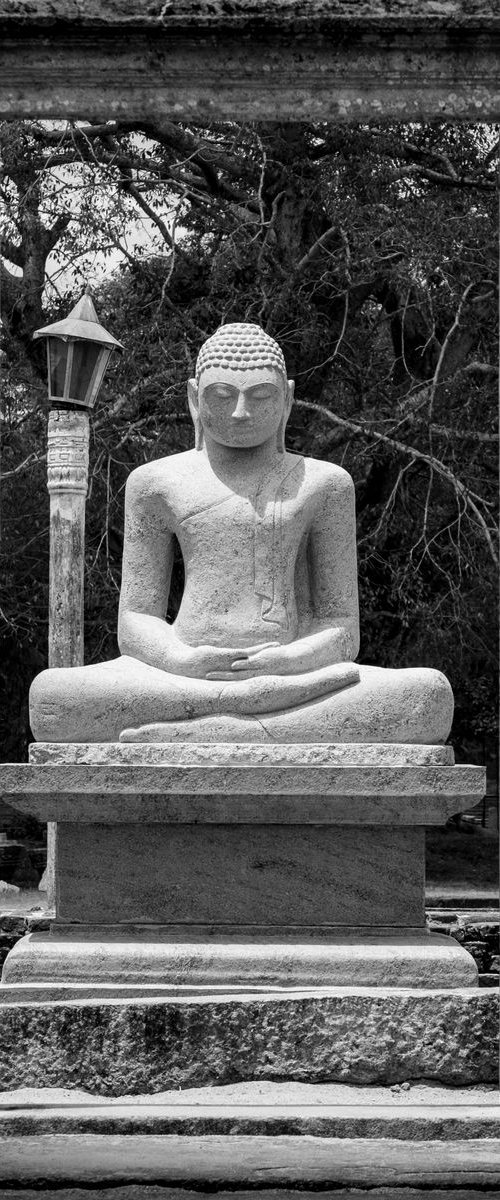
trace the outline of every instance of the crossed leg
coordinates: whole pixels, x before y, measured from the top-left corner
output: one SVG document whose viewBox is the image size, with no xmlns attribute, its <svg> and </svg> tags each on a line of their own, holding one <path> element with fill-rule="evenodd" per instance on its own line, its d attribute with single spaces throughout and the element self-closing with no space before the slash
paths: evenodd
<svg viewBox="0 0 500 1200">
<path fill-rule="evenodd" d="M 348 742 L 417 744 L 437 744 L 445 742 L 450 733 L 453 715 L 453 694 L 447 679 L 438 671 L 426 668 L 402 669 L 396 670 L 360 666 L 359 681 L 342 689 L 281 711 L 263 711 L 246 716 L 233 713 L 210 715 L 196 719 L 144 725 L 138 728 L 125 729 L 120 738 L 125 741 L 174 742 L 226 742 L 230 741 L 283 743 Z"/>
<path fill-rule="evenodd" d="M 450 686 L 442 673 L 428 669 L 391 670 L 345 663 L 295 676 L 260 676 L 232 684 L 173 676 L 125 655 L 111 662 L 84 667 L 53 669 L 42 673 L 33 682 L 30 697 L 32 731 L 38 741 L 89 742 L 117 741 L 123 730 L 125 740 L 152 741 L 248 741 L 295 742 L 348 741 L 433 743 L 446 740 L 451 726 L 453 699 Z"/>
</svg>

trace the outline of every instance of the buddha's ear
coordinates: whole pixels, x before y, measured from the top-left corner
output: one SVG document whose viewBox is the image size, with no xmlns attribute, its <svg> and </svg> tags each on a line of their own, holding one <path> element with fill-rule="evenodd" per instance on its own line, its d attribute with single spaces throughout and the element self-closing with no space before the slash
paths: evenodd
<svg viewBox="0 0 500 1200">
<path fill-rule="evenodd" d="M 198 418 L 199 411 L 198 400 L 198 389 L 196 379 L 193 378 L 188 380 L 187 387 L 188 405 L 193 422 L 195 423 Z"/>
<path fill-rule="evenodd" d="M 294 396 L 294 380 L 287 380 L 287 392 L 285 400 L 284 411 L 277 433 L 277 448 L 281 453 L 285 453 L 285 429 L 290 413 Z"/>
<path fill-rule="evenodd" d="M 188 380 L 187 389 L 189 411 L 194 425 L 195 433 L 195 449 L 200 450 L 203 445 L 203 432 L 199 415 L 198 388 L 195 378 Z"/>
</svg>

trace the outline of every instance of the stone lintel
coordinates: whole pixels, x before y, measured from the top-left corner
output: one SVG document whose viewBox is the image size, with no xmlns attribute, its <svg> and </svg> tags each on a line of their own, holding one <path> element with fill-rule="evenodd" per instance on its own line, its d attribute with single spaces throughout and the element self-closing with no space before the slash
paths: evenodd
<svg viewBox="0 0 500 1200">
<path fill-rule="evenodd" d="M 433 32 L 442 31 L 460 32 L 465 38 L 470 31 L 490 31 L 500 27 L 500 18 L 494 0 L 483 0 L 480 4 L 465 0 L 405 0 L 404 7 L 394 0 L 297 0 L 243 0 L 232 0 L 231 4 L 218 0 L 206 6 L 197 0 L 180 0 L 167 4 L 162 0 L 149 0 L 146 6 L 142 0 L 86 0 L 84 7 L 76 0 L 16 0 L 16 4 L 3 0 L 0 4 L 0 16 L 7 28 L 42 28 L 55 33 L 65 27 L 75 31 L 86 28 L 103 31 L 149 29 L 155 32 L 204 31 L 206 35 L 227 32 L 254 32 L 256 28 L 297 33 L 306 30 L 338 33 L 348 30 Z"/>
<path fill-rule="evenodd" d="M 403 120 L 443 119 L 497 120 L 500 113 L 500 90 L 497 67 L 500 37 L 499 11 L 494 0 L 472 5 L 465 0 L 408 0 L 402 5 L 390 0 L 352 2 L 348 0 L 292 0 L 284 6 L 281 0 L 236 0 L 230 5 L 219 2 L 207 6 L 188 0 L 172 4 L 89 0 L 83 6 L 73 0 L 1 1 L 0 6 L 0 117 L 40 117 L 154 120 L 160 119 L 211 120 L 364 120 L 385 117 Z"/>
</svg>

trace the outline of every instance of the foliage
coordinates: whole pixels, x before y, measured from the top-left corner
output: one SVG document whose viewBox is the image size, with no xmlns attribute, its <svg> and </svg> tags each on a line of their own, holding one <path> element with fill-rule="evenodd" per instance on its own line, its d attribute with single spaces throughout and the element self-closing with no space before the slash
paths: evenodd
<svg viewBox="0 0 500 1200">
<path fill-rule="evenodd" d="M 113 656 L 121 554 L 123 489 L 129 469 L 140 461 L 178 451 L 193 444 L 184 396 L 200 342 L 222 321 L 243 319 L 260 322 L 282 344 L 298 398 L 287 432 L 290 449 L 343 463 L 354 477 L 357 495 L 362 625 L 361 661 L 390 665 L 433 664 L 449 674 L 457 697 L 456 742 L 492 743 L 495 719 L 496 489 L 496 257 L 496 133 L 491 127 L 286 125 L 189 127 L 160 119 L 150 126 L 19 123 L 2 127 L 4 174 L 0 192 L 6 218 L 3 252 L 5 365 L 3 551 L 8 576 L 2 602 L 7 700 L 15 721 L 5 732 L 6 757 L 23 757 L 27 736 L 24 696 L 30 679 L 43 663 L 46 642 L 48 506 L 44 488 L 44 368 L 31 336 L 34 328 L 65 312 L 80 295 L 88 253 L 113 253 L 119 264 L 96 298 L 101 320 L 126 346 L 125 357 L 113 366 L 93 422 L 87 540 L 86 661 Z M 60 297 L 45 286 L 48 261 L 54 278 L 54 253 L 73 294 Z M 182 586 L 182 563 L 178 564 L 170 611 L 174 612 Z M 146 220 L 153 240 L 134 235 L 136 217 Z"/>
</svg>

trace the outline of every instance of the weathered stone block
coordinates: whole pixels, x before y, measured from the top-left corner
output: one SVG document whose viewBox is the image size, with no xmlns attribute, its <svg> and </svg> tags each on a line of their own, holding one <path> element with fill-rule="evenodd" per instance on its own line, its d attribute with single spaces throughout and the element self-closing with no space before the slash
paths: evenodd
<svg viewBox="0 0 500 1200">
<path fill-rule="evenodd" d="M 9 1003 L 9 989 L 2 989 L 3 1008 L 0 1029 L 0 1077 L 3 1090 L 16 1086 L 81 1087 L 93 1093 L 119 1095 L 161 1091 L 168 1088 L 220 1084 L 243 1080 L 300 1080 L 310 1082 L 392 1083 L 420 1078 L 458 1085 L 494 1081 L 497 1073 L 498 996 L 490 990 L 431 991 L 412 989 L 338 989 L 241 997 L 203 995 L 165 1000 L 36 1003 L 23 1003 L 17 990 Z"/>
<path fill-rule="evenodd" d="M 424 926 L 424 837 L 422 829 L 362 828 L 329 826 L 260 824 L 79 825 L 59 824 L 57 831 L 57 912 L 59 922 L 133 923 L 292 926 L 388 926 Z"/>
</svg>

